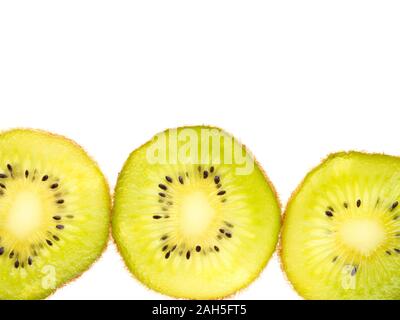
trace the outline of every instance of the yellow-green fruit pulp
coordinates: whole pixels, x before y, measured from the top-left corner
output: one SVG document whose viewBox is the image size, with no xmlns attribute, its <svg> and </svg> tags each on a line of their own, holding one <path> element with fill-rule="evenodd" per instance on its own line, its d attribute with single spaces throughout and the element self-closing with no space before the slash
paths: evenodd
<svg viewBox="0 0 400 320">
<path fill-rule="evenodd" d="M 246 286 L 256 278 L 274 252 L 280 226 L 280 208 L 273 189 L 264 174 L 244 147 L 224 131 L 208 127 L 184 127 L 163 132 L 130 155 L 119 177 L 115 193 L 115 203 L 112 222 L 114 239 L 130 271 L 148 287 L 170 296 L 197 299 L 211 299 L 225 297 Z"/>
<path fill-rule="evenodd" d="M 0 140 L 0 299 L 36 299 L 45 298 L 59 287 L 82 273 L 99 257 L 108 240 L 110 201 L 109 189 L 103 176 L 98 167 L 78 145 L 62 137 L 36 130 L 17 129 L 1 133 Z"/>
<path fill-rule="evenodd" d="M 385 155 L 351 152 L 332 155 L 308 175 L 290 200 L 285 214 L 281 245 L 281 255 L 283 267 L 294 287 L 303 297 L 310 299 L 400 299 L 400 293 L 400 171 L 400 158 Z"/>
</svg>

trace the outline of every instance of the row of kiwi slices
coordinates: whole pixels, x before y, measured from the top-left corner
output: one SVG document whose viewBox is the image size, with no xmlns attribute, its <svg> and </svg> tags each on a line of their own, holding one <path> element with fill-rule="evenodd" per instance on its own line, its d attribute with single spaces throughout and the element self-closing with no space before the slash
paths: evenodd
<svg viewBox="0 0 400 320">
<path fill-rule="evenodd" d="M 113 204 L 106 180 L 96 163 L 75 143 L 63 137 L 38 130 L 18 129 L 0 133 L 0 299 L 39 299 L 47 297 L 59 287 L 80 275 L 99 257 L 108 243 L 110 226 L 118 249 L 131 273 L 149 288 L 173 297 L 196 299 L 215 299 L 230 296 L 256 279 L 274 253 L 281 233 L 279 252 L 283 269 L 293 286 L 306 299 L 400 299 L 400 158 L 384 155 L 350 152 L 331 155 L 320 165 L 309 173 L 293 195 L 282 218 L 280 204 L 273 186 L 250 152 L 236 139 L 218 128 L 198 126 L 166 130 L 130 154 L 120 174 L 116 185 Z"/>
</svg>

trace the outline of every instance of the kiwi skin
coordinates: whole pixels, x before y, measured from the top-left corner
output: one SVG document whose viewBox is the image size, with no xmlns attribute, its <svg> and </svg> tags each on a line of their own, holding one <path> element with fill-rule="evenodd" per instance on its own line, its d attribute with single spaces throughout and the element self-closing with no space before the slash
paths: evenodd
<svg viewBox="0 0 400 320">
<path fill-rule="evenodd" d="M 169 128 L 159 132 L 155 135 L 153 137 L 166 131 L 177 129 L 188 129 L 196 127 L 199 127 L 207 129 L 216 129 L 224 132 L 232 137 L 242 145 L 244 150 L 253 157 L 255 163 L 260 170 L 273 193 L 277 202 L 280 212 L 282 211 L 282 204 L 275 188 L 264 169 L 247 147 L 247 146 L 229 132 L 217 127 L 209 125 L 186 125 L 179 127 Z M 260 268 L 248 282 L 243 284 L 241 288 L 238 289 L 230 295 L 212 297 L 206 298 L 213 300 L 220 300 L 234 297 L 249 286 L 253 282 L 258 279 L 261 274 L 274 254 L 273 254 L 260 265 Z M 135 280 L 147 288 L 148 290 L 152 291 L 155 290 L 151 288 L 139 277 L 141 276 L 129 268 L 122 253 L 122 248 L 120 247 L 115 239 L 116 237 L 114 233 L 114 222 L 112 218 L 111 223 L 111 238 L 124 263 L 125 268 L 129 271 Z M 128 157 L 119 173 L 116 185 L 113 194 L 113 204 L 115 200 L 115 190 L 117 190 L 121 176 L 121 174 L 124 170 L 132 155 L 138 150 L 146 147 L 152 143 L 152 139 L 148 140 L 148 141 L 132 151 Z M 169 294 L 168 295 L 160 290 L 157 290 L 157 292 L 167 297 L 171 297 L 177 299 L 182 299 L 182 297 L 176 296 Z M 282 225 L 282 216 L 280 216 L 280 228 L 278 231 L 279 235 Z M 276 251 L 278 244 L 278 238 L 277 240 L 273 252 Z M 114 211 L 114 206 L 111 214 L 113 217 Z"/>
<path fill-rule="evenodd" d="M 105 176 L 102 172 L 98 164 L 88 152 L 80 145 L 75 141 L 65 136 L 55 133 L 47 131 L 42 129 L 23 127 L 19 127 L 17 128 L 12 128 L 0 131 L 0 136 L 7 133 L 22 131 L 30 131 L 34 133 L 42 134 L 62 140 L 67 142 L 75 146 L 84 156 L 89 157 L 93 164 L 96 170 L 102 178 L 103 182 L 103 186 L 108 190 L 108 207 L 109 217 L 108 222 L 109 228 L 107 239 L 99 253 L 92 263 L 85 268 L 78 274 L 67 282 L 63 283 L 56 287 L 52 289 L 50 293 L 44 293 L 43 295 L 33 298 L 36 300 L 42 300 L 51 297 L 59 289 L 78 279 L 78 278 L 92 267 L 100 258 L 104 252 L 107 248 L 110 241 L 111 227 L 111 221 L 112 199 L 109 184 Z"/>
<path fill-rule="evenodd" d="M 321 159 L 319 163 L 311 169 L 292 193 L 288 201 L 283 213 L 282 220 L 282 225 L 277 251 L 279 259 L 281 269 L 287 282 L 292 288 L 301 298 L 305 299 L 309 299 L 306 295 L 301 293 L 290 280 L 287 273 L 285 269 L 285 258 L 283 252 L 284 229 L 286 216 L 290 208 L 291 203 L 294 198 L 302 188 L 305 183 L 308 179 L 322 164 L 331 159 L 338 157 L 349 155 L 356 153 L 362 153 L 372 155 L 387 155 L 383 153 L 374 153 L 363 151 L 351 150 L 349 151 L 343 151 L 331 153 L 326 157 Z M 394 155 L 390 157 L 395 157 Z"/>
</svg>

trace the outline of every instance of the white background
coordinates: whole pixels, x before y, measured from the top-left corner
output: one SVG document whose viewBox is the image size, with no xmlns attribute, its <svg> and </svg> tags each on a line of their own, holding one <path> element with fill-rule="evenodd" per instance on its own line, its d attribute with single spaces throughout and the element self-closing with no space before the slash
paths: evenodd
<svg viewBox="0 0 400 320">
<path fill-rule="evenodd" d="M 329 153 L 342 150 L 356 149 L 400 155 L 400 1 L 234 1 L 203 0 L 161 1 L 84 1 L 14 1 L 0 1 L 0 130 L 17 127 L 41 128 L 68 136 L 86 148 L 98 162 L 113 187 L 122 164 L 130 152 L 165 128 L 191 124 L 207 124 L 219 126 L 234 134 L 252 150 L 277 188 L 283 205 L 307 172 Z M 58 291 L 52 299 L 151 299 L 164 297 L 144 287 L 130 276 L 111 243 L 102 258 L 83 276 Z M 275 256 L 258 280 L 235 297 L 243 299 L 298 299 L 297 295 L 286 281 Z"/>
</svg>

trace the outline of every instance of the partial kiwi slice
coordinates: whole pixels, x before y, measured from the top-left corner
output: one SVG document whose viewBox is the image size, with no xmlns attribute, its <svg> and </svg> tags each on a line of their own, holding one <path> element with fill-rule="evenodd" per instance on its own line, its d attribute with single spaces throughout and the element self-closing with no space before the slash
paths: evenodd
<svg viewBox="0 0 400 320">
<path fill-rule="evenodd" d="M 200 127 L 184 127 L 165 131 L 132 153 L 122 169 L 116 188 L 112 224 L 113 236 L 130 271 L 148 287 L 170 296 L 197 299 L 209 299 L 225 297 L 246 286 L 256 278 L 274 252 L 280 226 L 280 208 L 273 187 L 248 151 L 230 135 L 218 128 Z"/>
<path fill-rule="evenodd" d="M 385 155 L 350 152 L 332 155 L 308 175 L 293 196 L 287 207 L 282 235 L 281 252 L 283 267 L 296 290 L 305 298 L 314 299 L 400 299 L 400 158 Z"/>
<path fill-rule="evenodd" d="M 59 136 L 40 131 L 19 129 L 0 133 L 0 299 L 37 299 L 44 298 L 50 294 L 58 287 L 81 274 L 99 257 L 108 240 L 110 201 L 109 189 L 103 176 L 98 167 L 79 146 L 69 140 Z"/>
</svg>

